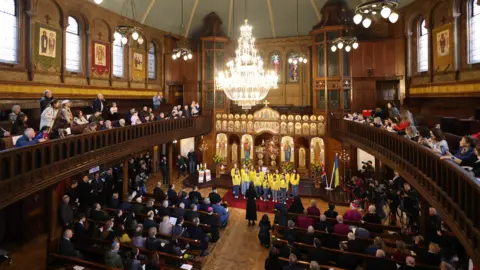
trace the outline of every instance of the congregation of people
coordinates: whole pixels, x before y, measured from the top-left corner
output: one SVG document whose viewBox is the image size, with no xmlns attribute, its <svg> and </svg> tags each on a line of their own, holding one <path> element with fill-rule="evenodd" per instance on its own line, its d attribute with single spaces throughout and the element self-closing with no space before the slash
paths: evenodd
<svg viewBox="0 0 480 270">
<path fill-rule="evenodd" d="M 61 100 L 54 98 L 52 91 L 46 89 L 43 96 L 40 101 L 40 120 L 39 129 L 37 132 L 28 124 L 28 116 L 21 109 L 20 105 L 14 105 L 7 119 L 12 123 L 10 131 L 0 127 L 0 138 L 17 136 L 21 136 L 15 141 L 15 146 L 19 147 L 31 145 L 54 139 L 76 134 L 87 133 L 103 130 L 158 121 L 174 119 L 182 119 L 196 117 L 200 114 L 200 105 L 194 101 L 189 105 L 172 105 L 172 111 L 168 114 L 161 112 L 157 112 L 165 101 L 159 92 L 153 97 L 152 106 L 144 106 L 138 112 L 135 108 L 131 108 L 125 115 L 121 115 L 116 102 L 107 102 L 101 93 L 93 100 L 91 108 L 87 109 L 92 112 L 89 116 L 81 110 L 71 111 L 72 102 L 67 99 Z"/>
<path fill-rule="evenodd" d="M 357 113 L 347 114 L 343 119 L 369 125 L 376 128 L 384 129 L 390 132 L 396 133 L 421 145 L 429 149 L 434 153 L 438 155 L 440 159 L 448 161 L 460 166 L 473 174 L 476 178 L 480 178 L 480 145 L 478 144 L 479 138 L 478 134 L 472 134 L 461 137 L 457 151 L 451 150 L 445 134 L 439 125 L 431 129 L 425 126 L 418 126 L 412 113 L 407 110 L 400 111 L 394 103 L 388 103 L 386 111 L 380 108 L 376 108 L 373 112 L 365 115 Z"/>
</svg>

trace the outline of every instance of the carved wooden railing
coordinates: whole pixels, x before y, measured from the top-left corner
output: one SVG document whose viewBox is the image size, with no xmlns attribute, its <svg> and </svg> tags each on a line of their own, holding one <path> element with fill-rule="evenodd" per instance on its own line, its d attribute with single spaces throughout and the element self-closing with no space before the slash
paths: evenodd
<svg viewBox="0 0 480 270">
<path fill-rule="evenodd" d="M 473 175 L 454 163 L 446 160 L 440 160 L 439 156 L 435 154 L 427 148 L 401 136 L 383 129 L 379 129 L 366 125 L 329 116 L 330 136 L 334 137 L 341 141 L 347 142 L 372 154 L 399 172 L 420 194 L 429 204 L 435 207 L 445 221 L 468 251 L 473 260 L 480 265 L 480 182 Z"/>
<path fill-rule="evenodd" d="M 63 139 L 49 141 L 30 146 L 15 148 L 0 152 L 0 209 L 12 203 L 66 178 L 85 171 L 100 164 L 116 160 L 130 154 L 134 154 L 154 145 L 171 142 L 179 139 L 201 135 L 208 133 L 212 127 L 212 117 L 201 116 L 196 118 L 176 120 L 167 120 L 132 126 L 67 137 Z"/>
</svg>

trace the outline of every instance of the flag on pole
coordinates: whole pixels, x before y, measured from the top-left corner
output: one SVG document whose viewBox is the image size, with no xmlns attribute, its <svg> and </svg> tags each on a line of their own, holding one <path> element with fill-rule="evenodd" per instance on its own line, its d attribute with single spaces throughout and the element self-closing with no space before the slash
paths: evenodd
<svg viewBox="0 0 480 270">
<path fill-rule="evenodd" d="M 326 174 L 325 165 L 323 161 L 321 162 L 322 168 L 321 176 L 322 182 L 323 182 L 327 184 L 328 184 L 328 180 Z"/>
<path fill-rule="evenodd" d="M 340 184 L 339 175 L 338 158 L 338 153 L 336 153 L 334 163 L 334 165 L 332 173 L 332 177 L 330 183 L 330 188 L 334 188 Z M 333 183 L 333 187 L 332 185 Z"/>
</svg>

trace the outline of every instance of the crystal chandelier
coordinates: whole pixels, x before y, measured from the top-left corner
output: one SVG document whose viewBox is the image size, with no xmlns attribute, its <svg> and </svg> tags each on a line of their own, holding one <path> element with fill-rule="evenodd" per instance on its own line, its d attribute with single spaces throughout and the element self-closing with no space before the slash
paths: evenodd
<svg viewBox="0 0 480 270">
<path fill-rule="evenodd" d="M 344 48 L 346 52 L 349 52 L 353 47 L 353 49 L 357 49 L 359 45 L 356 37 L 349 36 L 345 36 L 343 37 L 339 37 L 332 41 L 331 51 L 334 52 L 338 49 L 340 50 Z"/>
<path fill-rule="evenodd" d="M 353 18 L 354 23 L 357 24 L 363 23 L 362 24 L 365 28 L 369 28 L 372 23 L 372 18 L 380 14 L 384 19 L 388 19 L 392 23 L 396 23 L 399 17 L 398 13 L 392 11 L 397 8 L 398 4 L 398 0 L 374 0 L 372 1 L 367 1 L 364 3 L 357 6 L 355 13 L 356 14 Z"/>
<path fill-rule="evenodd" d="M 130 25 L 126 24 L 122 25 L 118 25 L 115 29 L 114 36 L 114 41 L 121 41 L 122 44 L 125 45 L 133 40 L 138 42 L 138 44 L 142 45 L 144 41 L 143 36 L 143 30 L 139 26 L 135 25 L 136 21 L 134 0 L 125 0 L 122 8 L 121 15 L 125 17 L 125 21 L 127 21 L 128 13 L 128 6 L 130 6 L 132 15 L 132 20 L 134 21 L 134 25 Z M 101 3 L 101 1 L 97 0 L 97 1 Z"/>
<path fill-rule="evenodd" d="M 238 40 L 238 48 L 236 51 L 236 57 L 232 60 L 228 61 L 226 65 L 227 69 L 223 72 L 219 72 L 216 79 L 216 84 L 218 88 L 224 91 L 228 98 L 235 102 L 244 109 L 247 109 L 263 100 L 267 95 L 270 89 L 277 89 L 278 77 L 274 71 L 265 71 L 263 67 L 263 62 L 257 54 L 255 47 L 255 39 L 252 34 L 252 28 L 249 24 L 246 18 L 245 23 L 240 29 L 240 36 Z"/>
<path fill-rule="evenodd" d="M 189 50 L 188 45 L 186 41 L 186 32 L 185 34 L 185 38 L 178 48 L 174 49 L 172 54 L 172 58 L 173 60 L 182 59 L 185 61 L 192 60 L 193 56 L 190 49 Z M 184 4 L 183 0 L 181 2 L 181 28 L 180 33 L 184 33 L 183 14 L 183 4 Z"/>
</svg>

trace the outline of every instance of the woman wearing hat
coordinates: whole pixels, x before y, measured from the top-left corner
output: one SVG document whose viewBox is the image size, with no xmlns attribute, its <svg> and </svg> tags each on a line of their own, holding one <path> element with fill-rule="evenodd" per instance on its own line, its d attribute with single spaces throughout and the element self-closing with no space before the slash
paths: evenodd
<svg viewBox="0 0 480 270">
<path fill-rule="evenodd" d="M 71 104 L 69 100 L 63 100 L 62 103 L 61 118 L 69 125 L 67 126 L 71 126 L 73 122 L 73 115 L 71 111 L 70 106 Z"/>
</svg>

